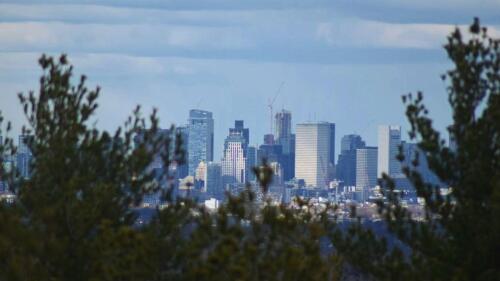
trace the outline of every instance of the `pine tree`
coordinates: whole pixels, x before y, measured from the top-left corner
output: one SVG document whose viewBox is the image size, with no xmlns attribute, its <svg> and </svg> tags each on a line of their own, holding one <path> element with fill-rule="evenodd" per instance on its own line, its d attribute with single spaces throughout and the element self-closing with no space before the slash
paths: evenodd
<svg viewBox="0 0 500 281">
<path fill-rule="evenodd" d="M 500 70 L 500 39 L 489 37 L 486 27 L 482 27 L 477 18 L 470 27 L 468 36 L 464 37 L 458 28 L 449 36 L 445 49 L 455 67 L 441 77 L 448 83 L 447 92 L 453 116 L 453 122 L 448 129 L 451 138 L 456 145 L 456 149 L 447 146 L 441 134 L 434 128 L 423 101 L 423 94 L 419 92 L 416 96 L 411 94 L 404 96 L 403 101 L 407 104 L 406 115 L 411 126 L 410 138 L 417 142 L 420 151 L 425 157 L 432 172 L 449 188 L 449 192 L 442 192 L 441 186 L 426 182 L 417 169 L 419 161 L 418 154 L 403 171 L 415 188 L 418 196 L 425 200 L 425 221 L 414 221 L 411 213 L 402 205 L 391 178 L 385 175 L 380 184 L 389 187 L 386 191 L 387 201 L 379 203 L 379 211 L 387 224 L 388 230 L 397 240 L 395 246 L 389 247 L 388 239 L 375 236 L 373 232 L 358 224 L 352 226 L 348 236 L 337 233 L 332 235 L 334 242 L 350 263 L 354 264 L 373 277 L 382 280 L 500 280 Z M 403 161 L 405 157 L 400 153 L 399 159 Z"/>
</svg>

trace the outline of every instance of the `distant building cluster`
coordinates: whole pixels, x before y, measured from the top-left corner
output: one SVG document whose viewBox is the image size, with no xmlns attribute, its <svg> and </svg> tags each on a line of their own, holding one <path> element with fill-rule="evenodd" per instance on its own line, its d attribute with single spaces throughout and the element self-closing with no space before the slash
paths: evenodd
<svg viewBox="0 0 500 281">
<path fill-rule="evenodd" d="M 265 161 L 272 169 L 274 176 L 267 196 L 277 203 L 291 204 L 294 196 L 324 202 L 330 202 L 340 204 L 355 203 L 362 204 L 372 202 L 383 197 L 379 180 L 385 173 L 394 179 L 397 191 L 401 193 L 403 200 L 409 204 L 417 204 L 418 200 L 413 187 L 402 171 L 405 166 L 412 167 L 413 160 L 418 159 L 419 164 L 416 168 L 427 182 L 440 185 L 439 179 L 428 169 L 426 160 L 416 144 L 404 142 L 401 138 L 401 127 L 392 125 L 379 125 L 377 146 L 368 146 L 360 135 L 350 134 L 340 137 L 340 151 L 337 158 L 335 151 L 336 142 L 335 123 L 327 122 L 308 122 L 292 125 L 292 112 L 283 110 L 274 114 L 274 132 L 264 135 L 262 145 L 250 145 L 250 129 L 246 128 L 243 120 L 235 120 L 234 127 L 229 128 L 224 142 L 222 158 L 218 160 L 214 159 L 214 120 L 212 112 L 194 109 L 189 112 L 188 123 L 184 126 L 158 131 L 158 136 L 167 136 L 172 138 L 172 146 L 179 137 L 182 142 L 186 160 L 181 163 L 173 162 L 168 168 L 163 166 L 162 155 L 156 155 L 148 170 L 154 174 L 156 181 L 161 188 L 173 187 L 171 194 L 172 198 L 183 197 L 192 198 L 207 206 L 217 206 L 226 199 L 227 194 L 237 194 L 249 186 L 255 190 L 259 199 L 263 197 L 252 169 Z M 3 165 L 6 170 L 16 169 L 21 177 L 29 179 L 33 157 L 28 145 L 31 135 L 20 135 L 18 141 L 18 149 L 15 157 L 3 157 Z M 146 196 L 143 201 L 143 207 L 162 205 L 163 199 L 160 192 Z M 143 132 L 138 132 L 134 140 L 137 146 L 143 141 Z M 0 193 L 8 192 L 7 183 L 0 181 Z M 397 158 L 400 153 L 405 157 L 401 163 Z"/>
<path fill-rule="evenodd" d="M 229 128 L 224 141 L 222 157 L 218 160 L 214 159 L 214 121 L 212 113 L 204 110 L 190 110 L 188 124 L 178 128 L 185 144 L 188 162 L 176 167 L 174 186 L 176 196 L 193 198 L 206 206 L 217 206 L 226 199 L 227 194 L 237 194 L 249 186 L 254 190 L 258 198 L 263 198 L 252 169 L 265 161 L 273 170 L 273 180 L 266 196 L 279 204 L 293 204 L 293 197 L 299 197 L 320 203 L 327 202 L 347 205 L 352 204 L 369 204 L 378 199 L 383 199 L 383 189 L 380 185 L 380 180 L 383 174 L 387 174 L 394 179 L 396 190 L 407 204 L 418 204 L 419 200 L 410 182 L 403 173 L 403 167 L 407 166 L 417 169 L 427 182 L 440 184 L 438 179 L 428 168 L 426 159 L 415 144 L 406 142 L 401 139 L 401 126 L 383 125 L 378 128 L 378 146 L 369 146 L 358 134 L 348 134 L 340 138 L 340 151 L 337 156 L 335 150 L 336 144 L 335 123 L 327 122 L 308 122 L 292 125 L 292 113 L 286 109 L 274 114 L 274 131 L 263 136 L 262 145 L 251 145 L 250 132 L 243 120 L 234 120 L 234 127 Z M 162 201 L 157 197 L 152 200 L 144 200 L 146 206 L 155 205 Z M 417 157 L 419 165 L 414 168 L 412 162 Z M 397 157 L 401 153 L 404 157 L 404 161 L 400 162 Z"/>
</svg>

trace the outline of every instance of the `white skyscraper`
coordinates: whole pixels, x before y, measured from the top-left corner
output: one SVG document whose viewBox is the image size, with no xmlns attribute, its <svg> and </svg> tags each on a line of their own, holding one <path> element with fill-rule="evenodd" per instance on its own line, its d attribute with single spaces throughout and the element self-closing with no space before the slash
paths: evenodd
<svg viewBox="0 0 500 281">
<path fill-rule="evenodd" d="M 328 174 L 333 140 L 331 140 L 332 134 L 331 132 L 332 128 L 331 123 L 323 122 L 321 123 L 308 123 L 298 124 L 296 130 L 296 142 L 295 175 L 297 179 L 304 179 L 306 186 L 311 186 L 322 187 L 328 185 Z"/>
<path fill-rule="evenodd" d="M 356 187 L 361 189 L 374 188 L 377 184 L 377 151 L 377 147 L 366 147 L 364 148 L 358 148 L 356 151 Z"/>
<path fill-rule="evenodd" d="M 224 154 L 223 158 L 221 162 L 222 168 L 222 175 L 224 184 L 233 183 L 246 183 L 246 161 L 247 163 L 245 147 L 246 149 L 246 143 L 245 139 L 242 134 L 238 133 L 231 132 L 229 136 L 226 138 L 224 150 Z"/>
<path fill-rule="evenodd" d="M 392 126 L 384 125 L 378 127 L 378 170 L 377 175 L 380 179 L 383 173 L 390 175 L 396 175 L 401 173 L 401 164 L 396 158 L 399 152 L 399 147 L 401 144 L 401 126 Z"/>
</svg>

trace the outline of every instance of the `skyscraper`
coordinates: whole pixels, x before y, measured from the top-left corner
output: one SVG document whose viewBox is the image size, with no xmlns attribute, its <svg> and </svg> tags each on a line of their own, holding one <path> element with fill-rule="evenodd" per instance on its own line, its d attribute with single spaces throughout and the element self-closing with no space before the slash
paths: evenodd
<svg viewBox="0 0 500 281">
<path fill-rule="evenodd" d="M 275 136 L 276 142 L 282 145 L 284 154 L 289 154 L 291 149 L 290 144 L 292 132 L 291 127 L 291 121 L 292 117 L 290 112 L 286 110 L 282 110 L 281 112 L 276 113 L 275 118 Z"/>
<path fill-rule="evenodd" d="M 264 159 L 269 163 L 270 162 L 281 162 L 281 160 L 283 156 L 282 150 L 282 146 L 278 144 L 261 144 L 257 153 L 257 160 L 258 164 L 261 164 Z"/>
<path fill-rule="evenodd" d="M 362 139 L 361 136 L 354 134 L 350 134 L 342 137 L 341 142 L 341 153 L 345 151 L 354 150 L 365 147 L 365 143 Z"/>
<path fill-rule="evenodd" d="M 33 139 L 33 135 L 23 134 L 18 136 L 18 148 L 16 156 L 17 168 L 19 173 L 21 177 L 26 178 L 30 178 L 31 174 L 31 162 L 33 159 L 33 155 L 31 150 L 29 147 L 30 143 Z"/>
<path fill-rule="evenodd" d="M 222 161 L 221 161 L 223 181 L 224 185 L 228 184 L 237 183 L 245 183 L 247 171 L 246 166 L 247 161 L 246 156 L 246 142 L 245 138 L 241 132 L 230 131 L 230 133 L 225 141 L 224 148 L 224 153 Z"/>
<path fill-rule="evenodd" d="M 270 145 L 275 144 L 274 135 L 272 134 L 268 134 L 264 135 L 264 144 L 268 144 Z"/>
<path fill-rule="evenodd" d="M 244 138 L 246 142 L 246 145 L 249 145 L 250 141 L 250 133 L 248 128 L 244 128 L 244 121 L 242 120 L 235 120 L 235 123 L 234 128 L 230 128 L 230 133 L 240 133 Z"/>
<path fill-rule="evenodd" d="M 335 123 L 328 123 L 330 127 L 330 138 L 329 147 L 330 145 L 329 154 L 329 162 L 332 168 L 335 166 Z"/>
<path fill-rule="evenodd" d="M 198 164 L 202 161 L 208 162 L 213 161 L 214 141 L 214 121 L 211 112 L 193 109 L 191 110 L 189 115 L 188 134 L 189 141 L 188 142 L 188 165 L 189 175 L 194 175 Z"/>
<path fill-rule="evenodd" d="M 329 123 L 330 129 L 330 140 L 329 145 L 330 147 L 329 151 L 328 176 L 328 181 L 330 181 L 334 180 L 335 174 L 335 123 Z"/>
<path fill-rule="evenodd" d="M 294 177 L 295 155 L 295 139 L 292 133 L 292 117 L 291 112 L 283 109 L 281 112 L 276 113 L 275 118 L 275 135 L 276 139 L 275 143 L 281 145 L 282 149 L 282 155 L 280 158 L 280 164 L 283 171 L 283 180 L 289 180 Z"/>
<path fill-rule="evenodd" d="M 399 175 L 401 172 L 401 164 L 396 158 L 399 152 L 399 147 L 401 144 L 401 130 L 400 126 L 390 126 L 384 125 L 378 127 L 378 170 L 377 175 L 380 179 L 383 173 L 390 175 Z"/>
<path fill-rule="evenodd" d="M 258 165 L 260 165 L 260 163 L 257 163 L 257 151 L 256 147 L 252 146 L 248 146 L 247 149 L 247 158 L 246 156 L 247 161 L 246 165 L 247 173 L 247 180 L 250 181 L 254 181 L 255 179 L 255 175 L 253 172 L 252 168 Z"/>
<path fill-rule="evenodd" d="M 229 134 L 232 135 L 238 134 L 244 137 L 245 142 L 243 146 L 245 158 L 246 158 L 245 169 L 245 177 L 246 181 L 250 181 L 254 180 L 252 169 L 256 164 L 256 151 L 255 147 L 249 146 L 250 140 L 250 130 L 244 126 L 244 120 L 235 120 L 234 127 L 229 129 Z"/>
<path fill-rule="evenodd" d="M 214 197 L 218 199 L 222 199 L 224 194 L 222 183 L 222 174 L 221 165 L 213 162 L 209 162 L 206 167 L 205 181 L 204 179 L 206 191 L 208 195 Z"/>
<path fill-rule="evenodd" d="M 351 134 L 342 137 L 341 144 L 341 153 L 339 154 L 338 161 L 336 167 L 336 178 L 342 181 L 345 186 L 356 186 L 356 149 L 365 147 L 365 143 L 359 135 Z"/>
<path fill-rule="evenodd" d="M 189 173 L 188 168 L 188 164 L 187 162 L 189 158 L 188 143 L 189 145 L 189 127 L 185 126 L 186 127 L 176 127 L 175 129 L 176 135 L 175 133 L 175 139 L 173 140 L 177 140 L 176 138 L 179 137 L 182 143 L 181 148 L 184 150 L 185 154 L 185 163 L 182 164 L 174 163 L 176 171 L 176 177 L 179 178 L 184 178 L 189 175 L 187 174 Z"/>
<path fill-rule="evenodd" d="M 377 147 L 366 147 L 364 148 L 360 148 L 356 150 L 356 188 L 359 190 L 367 190 L 376 186 L 377 184 L 377 165 L 378 151 Z"/>
<path fill-rule="evenodd" d="M 303 179 L 308 187 L 309 186 L 323 187 L 327 185 L 329 180 L 329 167 L 331 162 L 332 139 L 331 124 L 326 122 L 320 123 L 303 123 L 297 125 L 296 134 L 296 147 L 295 170 L 295 175 L 297 179 Z"/>
</svg>

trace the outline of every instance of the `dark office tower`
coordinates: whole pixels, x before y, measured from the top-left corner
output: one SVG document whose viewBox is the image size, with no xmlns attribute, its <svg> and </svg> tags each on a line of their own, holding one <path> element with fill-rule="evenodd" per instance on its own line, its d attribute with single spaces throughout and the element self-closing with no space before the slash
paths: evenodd
<svg viewBox="0 0 500 281">
<path fill-rule="evenodd" d="M 328 180 L 330 181 L 334 180 L 335 176 L 335 123 L 329 123 L 330 133 L 330 141 L 329 145 L 330 145 L 329 151 L 329 155 L 328 160 L 329 158 L 328 169 Z"/>
<path fill-rule="evenodd" d="M 31 175 L 31 162 L 33 158 L 32 152 L 29 147 L 31 141 L 33 141 L 33 136 L 31 135 L 23 134 L 18 137 L 18 148 L 16 157 L 17 163 L 17 168 L 22 178 L 29 179 Z"/>
<path fill-rule="evenodd" d="M 280 166 L 283 172 L 282 176 L 285 181 L 289 180 L 294 177 L 295 155 L 295 143 L 294 136 L 292 133 L 292 117 L 291 112 L 283 109 L 281 112 L 276 113 L 275 118 L 275 143 L 281 145 L 282 149 L 282 154 L 280 162 Z"/>
<path fill-rule="evenodd" d="M 356 186 L 356 149 L 365 148 L 365 143 L 359 135 L 351 134 L 342 137 L 341 142 L 341 153 L 339 154 L 338 161 L 336 167 L 336 178 L 342 181 L 345 186 Z"/>
<path fill-rule="evenodd" d="M 295 161 L 295 155 L 294 153 L 291 153 L 287 154 L 283 154 L 281 158 L 280 166 L 283 171 L 282 177 L 284 181 L 288 181 L 294 177 Z"/>
<path fill-rule="evenodd" d="M 259 148 L 257 152 L 257 160 L 258 164 L 261 164 L 263 160 L 267 160 L 267 163 L 275 162 L 282 163 L 282 156 L 283 158 L 282 150 L 282 146 L 278 144 L 264 144 L 259 147 Z"/>
<path fill-rule="evenodd" d="M 287 171 L 285 171 L 284 180 L 289 180 L 295 177 L 295 161 L 296 153 L 295 155 L 296 139 L 296 135 L 294 134 L 291 135 L 291 140 L 290 145 L 291 143 L 291 148 L 290 150 L 291 152 L 289 156 L 290 157 L 289 162 L 290 160 L 290 166 L 289 170 L 290 171 L 289 175 Z"/>
<path fill-rule="evenodd" d="M 178 179 L 184 178 L 189 175 L 188 164 L 187 160 L 189 159 L 188 152 L 189 135 L 189 131 L 188 127 L 177 127 L 175 130 L 175 138 L 179 137 L 182 142 L 181 148 L 185 152 L 185 156 L 184 163 L 182 164 L 173 163 L 176 165 L 176 175 Z"/>
<path fill-rule="evenodd" d="M 208 195 L 216 198 L 220 200 L 224 197 L 224 193 L 222 181 L 222 171 L 221 164 L 212 162 L 209 162 L 206 167 L 205 176 L 204 180 L 206 188 Z"/>
<path fill-rule="evenodd" d="M 247 180 L 250 181 L 255 181 L 255 175 L 253 172 L 253 167 L 257 166 L 260 163 L 257 163 L 257 151 L 256 147 L 252 146 L 248 146 L 247 149 L 247 162 L 246 166 L 247 172 Z"/>
<path fill-rule="evenodd" d="M 249 130 L 248 128 L 244 128 L 244 121 L 242 120 L 235 120 L 235 126 L 234 128 L 230 128 L 230 133 L 234 133 L 237 132 L 241 134 L 244 138 L 245 139 L 247 146 L 250 142 L 248 141 L 250 140 L 249 137 L 250 137 Z"/>
<path fill-rule="evenodd" d="M 211 112 L 194 109 L 190 111 L 188 129 L 189 140 L 188 145 L 188 163 L 189 175 L 194 175 L 199 163 L 202 161 L 207 162 L 213 161 L 214 141 L 214 120 Z"/>
<path fill-rule="evenodd" d="M 275 143 L 274 139 L 274 135 L 272 134 L 268 134 L 264 135 L 264 144 L 271 145 Z"/>
<path fill-rule="evenodd" d="M 329 153 L 330 151 L 329 159 L 331 166 L 334 167 L 335 165 L 335 123 L 329 123 L 330 127 L 330 146 Z"/>
<path fill-rule="evenodd" d="M 341 142 L 341 153 L 345 151 L 355 150 L 358 148 L 364 148 L 366 144 L 365 143 L 362 139 L 361 136 L 354 134 L 349 134 L 351 135 L 346 135 L 342 137 Z"/>
<path fill-rule="evenodd" d="M 285 110 L 281 110 L 283 111 L 276 113 L 275 118 L 275 136 L 276 142 L 282 145 L 284 154 L 288 154 L 291 152 L 291 148 L 290 144 L 291 140 L 291 119 L 292 117 L 290 112 Z"/>
<path fill-rule="evenodd" d="M 281 112 L 276 113 L 275 118 L 275 135 L 277 139 L 279 139 L 285 137 L 289 137 L 291 134 L 291 121 L 292 119 L 291 112 L 286 110 L 282 110 Z"/>
</svg>

